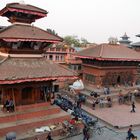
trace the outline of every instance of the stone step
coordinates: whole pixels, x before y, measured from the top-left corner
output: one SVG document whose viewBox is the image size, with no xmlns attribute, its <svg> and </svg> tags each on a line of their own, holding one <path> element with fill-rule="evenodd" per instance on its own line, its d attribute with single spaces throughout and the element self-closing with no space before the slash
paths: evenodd
<svg viewBox="0 0 140 140">
<path fill-rule="evenodd" d="M 36 118 L 33 118 L 21 120 L 17 120 L 14 122 L 10 122 L 4 123 L 0 125 L 0 137 L 2 137 L 8 133 L 9 132 L 13 131 L 17 133 L 17 134 L 24 133 L 31 130 L 36 128 L 39 127 L 48 125 L 57 124 L 64 121 L 65 120 L 70 120 L 70 116 L 67 112 L 61 111 L 61 112 L 51 115 L 44 116 Z"/>
<path fill-rule="evenodd" d="M 34 130 L 29 131 L 31 132 L 21 134 L 16 136 L 18 137 L 15 139 L 20 140 L 35 140 L 33 139 L 38 138 L 40 140 L 46 140 L 46 138 L 49 132 L 36 133 L 32 131 Z M 60 131 L 62 131 L 62 127 L 57 126 L 59 127 L 51 131 L 52 138 L 56 140 L 64 139 L 64 137 L 60 136 Z"/>
<path fill-rule="evenodd" d="M 120 91 L 121 90 L 129 91 L 130 90 L 136 90 L 134 89 L 140 88 L 140 85 L 135 85 L 133 86 L 126 86 L 128 87 L 124 86 L 112 87 L 110 87 L 110 92 L 112 93 L 116 93 Z M 88 92 L 90 94 L 91 91 L 94 91 L 100 94 L 101 96 L 103 94 L 104 96 L 104 87 L 97 88 L 96 86 L 90 86 L 92 85 L 89 86 L 85 85 L 85 90 L 81 91 L 84 93 Z"/>
<path fill-rule="evenodd" d="M 42 108 L 51 107 L 51 106 L 50 102 L 46 102 L 44 103 L 40 103 L 28 105 L 18 106 L 15 107 L 15 111 L 19 114 L 21 113 L 21 115 L 24 111 L 24 113 L 27 112 L 31 112 L 35 110 L 40 110 Z M 4 108 L 2 106 L 0 112 L 0 117 L 5 116 L 3 117 L 8 116 L 12 115 L 10 114 L 12 113 L 6 113 L 6 109 L 2 109 Z"/>
<path fill-rule="evenodd" d="M 83 105 L 86 106 L 92 109 L 93 108 L 92 103 L 93 105 L 93 101 L 91 100 L 86 100 L 86 103 Z M 118 104 L 118 99 L 113 99 L 112 105 Z M 96 104 L 96 108 L 95 106 L 96 109 L 101 107 L 98 105 L 100 104 Z M 105 104 L 104 107 L 106 106 Z"/>
<path fill-rule="evenodd" d="M 10 112 L 6 113 L 2 113 L 5 114 L 9 114 L 5 116 L 4 115 L 0 117 L 0 122 L 1 124 L 9 122 L 14 122 L 18 120 L 18 121 L 26 119 L 31 119 L 32 117 L 32 119 L 44 116 L 45 114 L 45 116 L 55 114 L 60 112 L 62 110 L 57 106 L 47 106 L 49 107 L 45 106 L 47 107 L 42 107 L 38 108 L 35 110 L 36 109 L 31 110 L 27 110 L 26 112 L 26 110 L 13 112 L 14 113 L 8 113 Z"/>
<path fill-rule="evenodd" d="M 43 103 L 39 103 L 27 105 L 18 106 L 16 107 L 16 111 L 30 110 L 36 109 L 42 107 L 50 106 L 50 102 L 45 102 Z"/>
<path fill-rule="evenodd" d="M 94 107 L 92 106 L 94 97 L 93 97 L 89 95 L 90 96 L 86 96 L 87 98 L 86 102 L 83 104 L 83 105 L 88 107 L 92 109 Z M 118 101 L 118 94 L 114 93 L 115 94 L 111 93 L 113 94 L 109 94 L 109 96 L 113 99 L 113 105 L 117 103 Z M 67 92 L 62 92 L 61 96 L 62 95 L 63 96 L 67 95 L 69 97 L 66 97 L 70 99 L 68 100 L 71 100 L 72 102 L 72 99 L 74 103 L 74 99 L 75 95 L 71 93 L 68 94 Z M 100 97 L 103 98 L 107 97 L 108 95 L 101 95 Z M 98 108 L 100 108 L 98 103 L 96 106 L 96 110 Z M 105 105 L 104 104 L 104 106 L 105 106 Z"/>
<path fill-rule="evenodd" d="M 46 140 L 46 136 L 48 135 L 48 132 L 39 133 L 35 133 L 34 130 L 32 130 L 27 133 L 23 133 L 21 136 L 21 134 L 17 136 L 17 140 L 34 140 L 35 136 L 36 137 L 40 140 Z M 58 123 L 60 124 L 55 126 L 57 127 L 51 131 L 52 138 L 56 140 L 62 140 L 63 138 L 63 140 L 67 139 L 67 136 L 63 136 L 59 133 L 62 132 L 63 126 L 62 128 L 62 124 Z M 78 124 L 77 123 L 78 130 L 79 128 L 79 133 L 77 133 L 77 135 L 81 134 L 84 126 L 82 122 Z"/>
</svg>

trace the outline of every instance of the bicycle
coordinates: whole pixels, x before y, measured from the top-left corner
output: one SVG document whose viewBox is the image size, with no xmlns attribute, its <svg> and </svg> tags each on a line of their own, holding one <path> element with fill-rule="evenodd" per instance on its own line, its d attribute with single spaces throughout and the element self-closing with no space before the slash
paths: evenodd
<svg viewBox="0 0 140 140">
<path fill-rule="evenodd" d="M 79 127 L 75 124 L 76 125 L 72 125 L 65 121 L 62 125 L 62 128 L 64 129 L 60 130 L 60 136 L 67 137 L 67 138 L 70 137 L 77 135 L 81 132 L 80 131 Z"/>
<path fill-rule="evenodd" d="M 69 134 L 68 137 L 72 137 L 73 136 L 78 135 L 79 132 L 77 127 L 73 126 L 69 127 L 69 131 L 68 129 Z"/>
<path fill-rule="evenodd" d="M 103 127 L 97 127 L 95 130 L 95 134 L 101 135 L 105 132 L 104 131 Z"/>
<path fill-rule="evenodd" d="M 91 129 L 90 132 L 91 130 L 93 134 L 95 131 L 95 134 L 102 135 L 104 132 L 104 128 L 103 130 L 104 126 L 99 126 L 98 123 L 98 119 L 93 121 L 92 121 L 87 124 L 90 128 Z"/>
</svg>

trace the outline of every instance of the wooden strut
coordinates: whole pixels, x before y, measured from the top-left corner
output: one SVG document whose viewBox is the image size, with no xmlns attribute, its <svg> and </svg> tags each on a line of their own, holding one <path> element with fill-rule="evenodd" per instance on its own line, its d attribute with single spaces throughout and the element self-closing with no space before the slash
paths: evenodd
<svg viewBox="0 0 140 140">
<path fill-rule="evenodd" d="M 3 88 L 1 88 L 1 92 L 2 96 L 1 100 L 3 105 L 4 105 L 4 97 L 3 92 Z"/>
<path fill-rule="evenodd" d="M 12 87 L 12 94 L 14 105 L 14 111 L 16 123 L 17 125 L 17 112 L 16 107 L 15 98 L 14 89 Z"/>
</svg>

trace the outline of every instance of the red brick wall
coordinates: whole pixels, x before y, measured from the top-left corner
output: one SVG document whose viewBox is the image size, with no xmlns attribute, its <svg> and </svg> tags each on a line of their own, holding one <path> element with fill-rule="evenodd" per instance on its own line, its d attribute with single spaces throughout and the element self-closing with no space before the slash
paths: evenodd
<svg viewBox="0 0 140 140">
<path fill-rule="evenodd" d="M 91 67 L 83 65 L 85 66 L 82 67 L 83 71 L 83 79 L 85 82 L 85 78 L 84 74 L 91 74 L 95 76 L 96 76 L 96 80 L 95 85 L 100 85 L 102 82 L 100 76 L 103 76 L 101 77 L 105 76 L 106 73 L 111 72 L 112 72 L 112 71 L 117 73 L 124 72 L 132 72 L 133 74 L 134 83 L 136 79 L 137 70 L 136 72 L 136 67 L 120 67 L 120 65 L 117 69 L 117 67 L 113 68 L 114 67 L 110 68 L 112 67 L 107 68 L 95 67 Z"/>
</svg>

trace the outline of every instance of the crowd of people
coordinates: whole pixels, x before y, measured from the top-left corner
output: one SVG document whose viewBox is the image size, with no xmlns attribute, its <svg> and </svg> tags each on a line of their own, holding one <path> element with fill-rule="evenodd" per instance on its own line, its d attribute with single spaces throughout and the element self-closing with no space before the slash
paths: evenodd
<svg viewBox="0 0 140 140">
<path fill-rule="evenodd" d="M 118 96 L 116 93 L 116 95 L 112 95 L 110 94 L 111 92 L 109 87 L 106 87 L 102 90 L 104 91 L 104 95 L 103 96 L 98 93 L 94 91 L 93 90 L 90 94 L 90 96 L 94 97 L 91 99 L 93 99 L 93 103 L 92 104 L 93 110 L 95 110 L 97 105 L 98 106 L 101 108 L 106 107 L 112 107 L 113 103 L 114 100 L 115 102 L 118 97 L 118 102 L 120 105 L 123 104 L 131 104 L 133 108 L 134 108 L 135 104 L 137 95 L 133 92 L 129 91 L 129 92 L 124 94 L 121 89 L 118 94 Z M 135 110 L 134 109 L 130 112 L 135 112 Z M 115 96 L 117 95 L 117 97 Z"/>
<path fill-rule="evenodd" d="M 120 89 L 118 96 L 118 102 L 121 106 L 121 104 L 132 102 L 130 103 L 135 102 L 135 94 L 131 92 L 129 92 L 126 94 L 122 94 L 122 92 Z"/>
<path fill-rule="evenodd" d="M 94 95 L 94 97 L 92 106 L 94 111 L 96 107 L 98 104 L 100 108 L 107 107 L 112 107 L 112 100 L 110 96 L 102 97 L 97 97 L 99 96 L 95 97 Z"/>
</svg>

